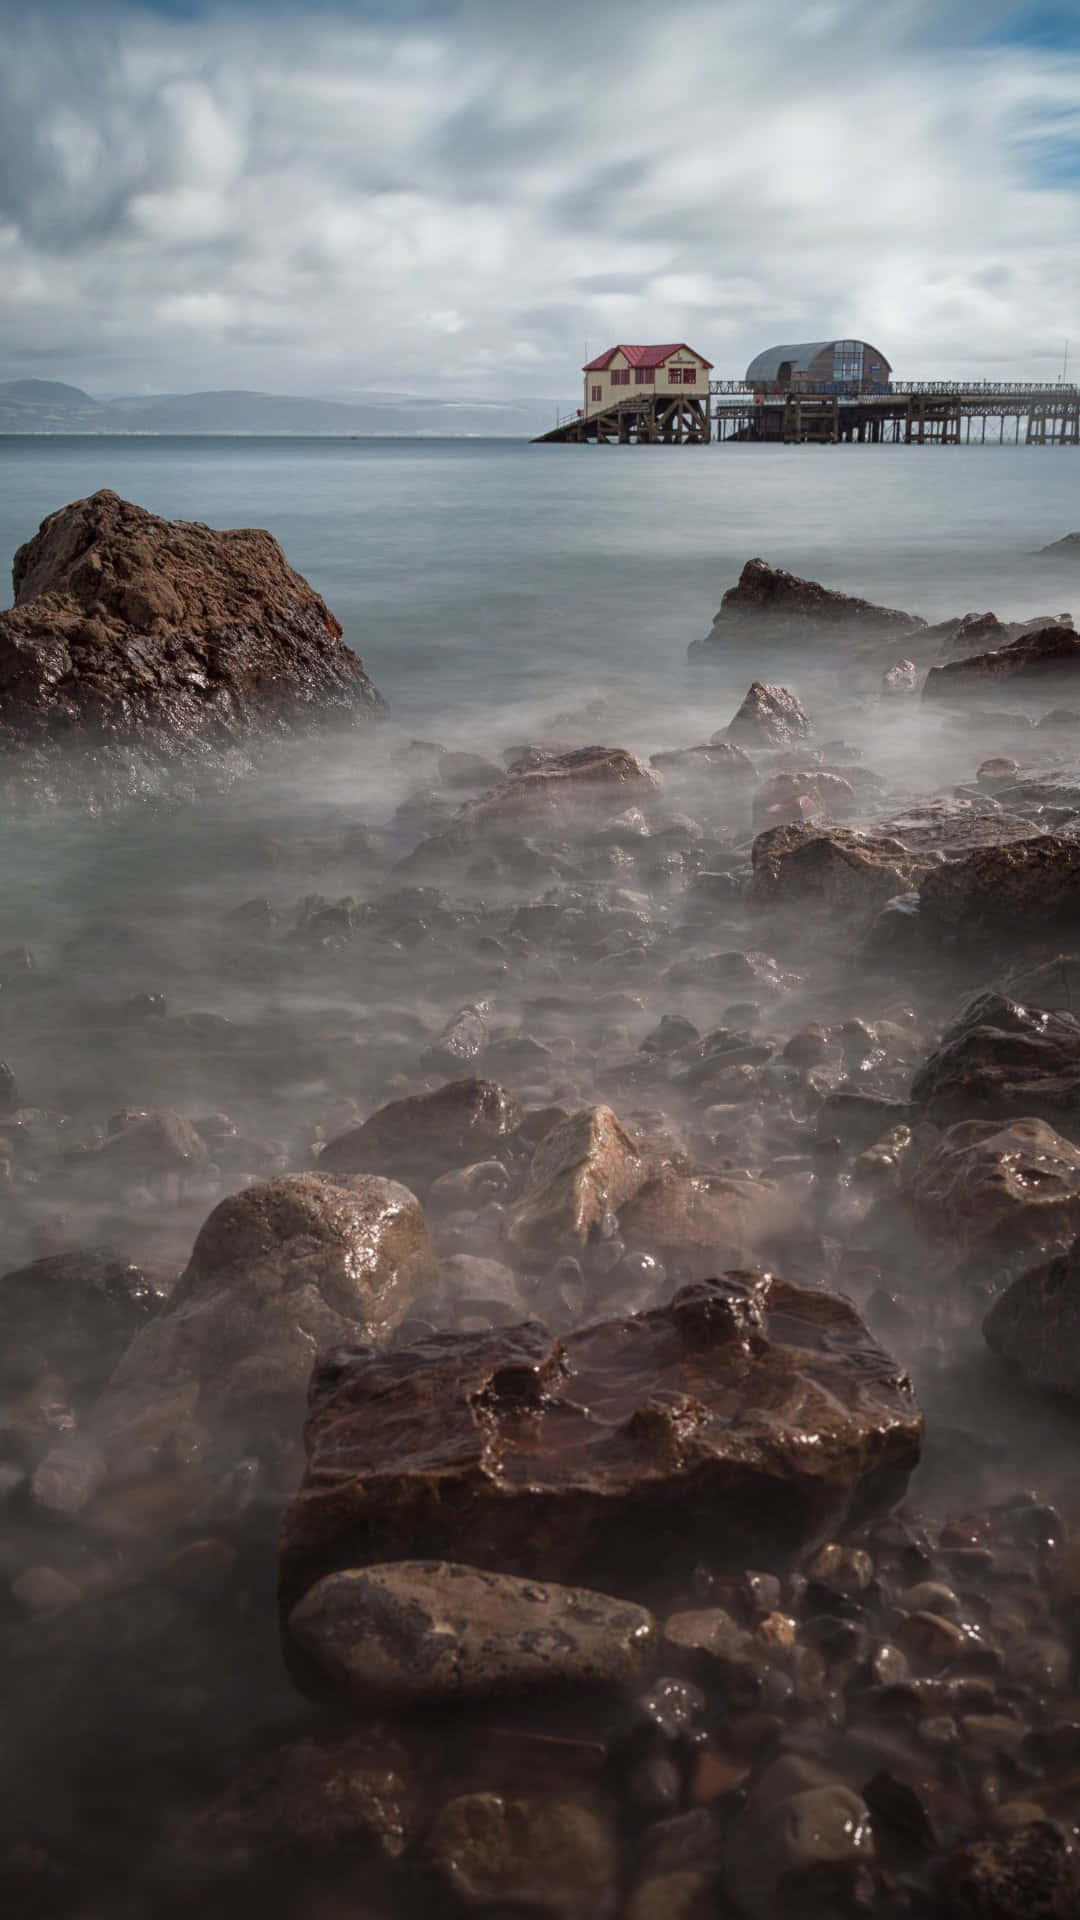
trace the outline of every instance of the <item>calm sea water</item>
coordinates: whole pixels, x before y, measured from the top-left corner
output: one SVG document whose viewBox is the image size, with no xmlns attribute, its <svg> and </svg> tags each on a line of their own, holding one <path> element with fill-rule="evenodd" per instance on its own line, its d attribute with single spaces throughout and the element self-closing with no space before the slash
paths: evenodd
<svg viewBox="0 0 1080 1920">
<path fill-rule="evenodd" d="M 587 689 L 631 688 L 648 699 L 694 697 L 684 653 L 688 641 L 706 631 L 722 594 L 752 554 L 854 592 L 933 617 L 991 607 L 1003 616 L 1055 612 L 1068 603 L 1068 580 L 1032 551 L 1080 525 L 1080 458 L 1067 448 L 560 448 L 505 441 L 0 438 L 0 566 L 59 504 L 108 486 L 163 515 L 269 528 L 334 609 L 399 719 L 431 727 L 476 708 L 505 708 L 538 694 L 575 700 Z"/>
</svg>

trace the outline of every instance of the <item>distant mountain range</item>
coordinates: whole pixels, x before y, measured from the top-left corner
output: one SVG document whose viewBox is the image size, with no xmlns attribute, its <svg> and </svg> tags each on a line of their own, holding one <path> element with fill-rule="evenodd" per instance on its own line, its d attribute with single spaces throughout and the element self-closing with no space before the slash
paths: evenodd
<svg viewBox="0 0 1080 1920">
<path fill-rule="evenodd" d="M 505 403 L 460 402 L 406 395 L 367 394 L 350 403 L 238 390 L 99 399 L 74 386 L 46 380 L 24 379 L 0 383 L 0 434 L 119 434 L 355 435 L 530 436 L 550 425 L 549 409 L 541 403 Z"/>
</svg>

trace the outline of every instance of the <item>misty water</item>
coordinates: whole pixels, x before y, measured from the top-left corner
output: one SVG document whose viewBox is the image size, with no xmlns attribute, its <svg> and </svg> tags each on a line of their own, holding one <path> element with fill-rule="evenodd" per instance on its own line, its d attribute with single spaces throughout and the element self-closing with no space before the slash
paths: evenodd
<svg viewBox="0 0 1080 1920">
<path fill-rule="evenodd" d="M 1074 721 L 1037 729 L 1061 689 L 953 707 L 880 694 L 881 672 L 907 649 L 858 634 L 758 647 L 749 628 L 705 666 L 686 659 L 750 556 L 930 620 L 992 609 L 1003 621 L 1080 612 L 1080 569 L 1037 552 L 1080 524 L 1077 466 L 1069 450 L 1000 448 L 536 448 L 509 442 L 42 439 L 0 442 L 0 554 L 6 558 L 61 504 L 106 486 L 162 516 L 267 528 L 336 614 L 390 708 L 390 719 L 356 735 L 280 748 L 250 776 L 93 815 L 68 791 L 6 821 L 0 877 L 0 1049 L 19 1091 L 0 1116 L 0 1274 L 103 1247 L 167 1297 L 211 1208 L 252 1184 L 317 1166 L 324 1145 L 391 1102 L 474 1072 L 502 1083 L 526 1113 L 521 1133 L 474 1184 L 432 1194 L 439 1156 L 415 1180 L 448 1282 L 412 1306 L 401 1335 L 495 1327 L 525 1312 L 559 1331 L 656 1306 L 715 1271 L 713 1248 L 626 1239 L 613 1216 L 575 1258 L 511 1259 L 504 1233 L 536 1141 L 557 1113 L 610 1104 L 645 1153 L 749 1183 L 768 1196 L 745 1253 L 801 1285 L 844 1293 L 913 1381 L 928 1417 L 923 1461 L 900 1517 L 866 1523 L 836 1578 L 778 1561 L 771 1631 L 799 1636 L 765 1678 L 744 1650 L 734 1707 L 730 1663 L 701 1661 L 680 1731 L 659 1707 L 577 1701 L 465 1719 L 379 1716 L 382 1768 L 350 1751 L 356 1819 L 290 1828 L 290 1792 L 311 1816 L 310 1744 L 352 1738 L 352 1721 L 293 1689 L 280 1657 L 274 1594 L 278 1523 L 302 1471 L 301 1412 L 264 1449 L 238 1428 L 192 1444 L 168 1427 L 74 1515 L 35 1506 L 29 1480 L 51 1448 L 92 1427 L 91 1356 L 49 1364 L 9 1326 L 0 1447 L 2 1621 L 14 1685 L 0 1752 L 0 1887 L 19 1917 L 132 1920 L 147 1913 L 367 1920 L 436 1912 L 620 1916 L 639 1883 L 685 1871 L 696 1906 L 641 1905 L 634 1914 L 945 1918 L 932 1892 L 939 1855 L 990 1830 L 1011 1805 L 1080 1827 L 1073 1633 L 1080 1572 L 1065 1548 L 1078 1426 L 1068 1404 L 1021 1388 L 985 1350 L 980 1321 L 995 1293 L 1057 1240 L 980 1238 L 978 1208 L 933 1231 L 901 1193 L 937 1131 L 906 1111 L 912 1078 L 967 1002 L 1062 944 L 1036 923 L 960 950 L 913 957 L 838 913 L 766 917 L 743 897 L 755 834 L 791 813 L 762 813 L 752 795 L 785 770 L 819 767 L 838 777 L 840 821 L 946 861 L 1008 837 L 1078 829 L 1080 785 Z M 649 756 L 699 744 L 726 725 L 755 677 L 793 688 L 814 724 L 808 744 L 762 750 L 742 787 L 684 763 L 603 810 L 486 845 L 453 841 L 456 816 L 521 756 L 600 744 Z M 536 1792 L 561 1790 L 619 1840 L 611 1885 L 467 1895 L 440 1873 L 427 1835 L 454 1792 Z M 878 1776 L 876 1878 L 854 1854 L 787 1908 L 740 1852 L 743 1814 L 768 1836 L 754 1783 L 779 1754 L 860 1792 Z M 764 1630 L 740 1568 L 706 1541 L 697 1566 L 641 1571 L 657 1612 L 728 1607 L 748 1635 Z M 190 1166 L 173 1132 L 144 1162 L 108 1157 L 108 1143 L 161 1111 L 196 1129 Z M 459 1054 L 440 1037 L 468 1005 L 481 1038 Z M 826 1105 L 839 1090 L 871 1099 L 853 1132 Z M 283 1788 L 258 1775 L 277 1751 L 299 1754 Z M 652 1042 L 664 1014 L 689 1024 L 677 1046 Z M 1016 760 L 1012 775 L 975 778 L 988 756 Z M 913 1798 L 936 1838 L 911 1842 Z"/>
</svg>

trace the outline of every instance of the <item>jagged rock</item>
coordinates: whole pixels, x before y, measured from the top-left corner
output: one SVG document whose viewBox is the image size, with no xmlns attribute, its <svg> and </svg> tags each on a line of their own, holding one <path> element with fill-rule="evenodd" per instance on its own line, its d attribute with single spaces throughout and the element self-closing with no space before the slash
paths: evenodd
<svg viewBox="0 0 1080 1920">
<path fill-rule="evenodd" d="M 1016 1277 L 993 1304 L 982 1325 L 989 1346 L 1038 1388 L 1075 1397 L 1080 1395 L 1080 1238 L 1064 1251 Z"/>
<path fill-rule="evenodd" d="M 438 1271 L 414 1194 L 393 1182 L 369 1176 L 336 1181 L 322 1173 L 306 1173 L 255 1184 L 221 1202 L 207 1218 L 168 1306 L 133 1339 L 88 1418 L 85 1432 L 53 1449 L 37 1469 L 32 1487 L 39 1506 L 63 1514 L 81 1510 L 104 1480 L 137 1480 L 195 1463 L 222 1446 L 232 1461 L 247 1452 L 287 1455 L 300 1422 L 311 1361 L 318 1348 L 350 1339 L 381 1340 L 403 1319 L 416 1295 L 438 1281 Z"/>
<path fill-rule="evenodd" d="M 281 1596 L 287 1614 L 317 1579 L 335 1570 L 423 1554 L 530 1577 L 589 1584 L 646 1601 L 657 1575 L 670 1582 L 707 1552 L 743 1565 L 770 1564 L 793 1546 L 833 1534 L 845 1514 L 874 1510 L 898 1497 L 919 1453 L 921 1422 L 909 1380 L 874 1343 L 850 1303 L 755 1272 L 684 1287 L 666 1307 L 555 1337 L 535 1322 L 479 1335 L 441 1334 L 386 1354 L 346 1349 L 320 1360 L 311 1386 L 305 1485 L 288 1510 L 281 1539 Z"/>
<path fill-rule="evenodd" d="M 926 626 L 920 617 L 880 606 L 769 566 L 757 557 L 746 562 L 737 585 L 726 592 L 708 637 L 690 645 L 690 658 L 707 657 L 750 624 L 756 634 L 779 638 L 796 637 L 821 628 L 850 628 L 870 638 L 891 638 Z"/>
<path fill-rule="evenodd" d="M 940 1125 L 965 1117 L 1007 1119 L 1038 1116 L 1070 1132 L 1074 1129 L 1080 1094 L 1080 1020 L 1070 1012 L 1029 1007 L 1002 994 L 987 993 L 974 1000 L 948 1029 L 911 1084 L 911 1103 Z"/>
<path fill-rule="evenodd" d="M 745 746 L 772 747 L 793 744 L 806 737 L 812 731 L 809 716 L 797 697 L 785 687 L 754 681 L 729 726 L 720 734 L 713 737 L 715 744 L 722 744 L 724 740 Z"/>
<path fill-rule="evenodd" d="M 926 1231 L 967 1248 L 992 1244 L 997 1251 L 1062 1245 L 1080 1231 L 1080 1150 L 1038 1118 L 1020 1118 L 1003 1125 L 995 1121 L 967 1120 L 950 1127 L 914 1167 L 903 1187 L 906 1201 Z"/>
<path fill-rule="evenodd" d="M 432 1865 L 454 1897 L 465 1909 L 550 1915 L 550 1920 L 609 1920 L 617 1904 L 618 1851 L 609 1820 L 588 1804 L 552 1794 L 503 1795 L 492 1792 L 473 1792 L 448 1801 L 437 1816 L 427 1842 Z"/>
<path fill-rule="evenodd" d="M 1080 532 L 1072 532 L 1038 550 L 1039 555 L 1051 554 L 1069 559 L 1080 558 Z"/>
<path fill-rule="evenodd" d="M 1046 833 L 1036 837 L 975 848 L 962 859 L 946 862 L 927 873 L 920 884 L 920 919 L 935 936 L 970 941 L 990 936 L 1018 941 L 1037 931 L 1041 937 L 1051 930 L 1080 923 L 1080 837 Z"/>
<path fill-rule="evenodd" d="M 365 1706 L 381 1700 L 401 1704 L 436 1705 L 508 1694 L 628 1685 L 641 1676 L 655 1653 L 656 1622 L 645 1609 L 594 1591 L 546 1584 L 449 1562 L 408 1561 L 333 1573 L 316 1583 L 290 1613 L 287 1625 L 291 1643 L 301 1651 L 314 1688 Z"/>
<path fill-rule="evenodd" d="M 993 688 L 1003 683 L 1042 681 L 1052 676 L 1074 679 L 1080 669 L 1080 637 L 1071 626 L 1052 625 L 1030 634 L 1024 635 L 993 651 L 965 656 L 931 668 L 923 688 L 923 698 L 949 698 Z"/>
<path fill-rule="evenodd" d="M 637 1190 L 647 1174 L 647 1164 L 610 1107 L 598 1106 L 578 1113 L 552 1130 L 536 1147 L 523 1194 L 508 1220 L 506 1231 L 509 1244 L 521 1252 L 574 1251 L 601 1229 L 607 1214 L 617 1212 Z"/>
<path fill-rule="evenodd" d="M 9 1389 L 51 1374 L 63 1381 L 67 1392 L 79 1400 L 99 1390 L 136 1332 L 159 1311 L 166 1292 L 157 1276 L 100 1248 L 45 1257 L 0 1278 L 0 1379 Z"/>
<path fill-rule="evenodd" d="M 510 1094 L 491 1079 L 452 1080 L 437 1090 L 388 1103 L 361 1125 L 336 1136 L 324 1147 L 318 1163 L 321 1170 L 334 1175 L 373 1172 L 426 1184 L 452 1166 L 467 1166 L 497 1155 L 520 1124 L 520 1110 Z"/>
<path fill-rule="evenodd" d="M 809 905 L 845 916 L 871 916 L 891 898 L 911 890 L 926 870 L 926 863 L 896 839 L 875 839 L 845 828 L 820 829 L 793 823 L 770 828 L 755 839 L 752 850 L 753 875 L 748 896 L 751 904 L 803 910 Z"/>
<path fill-rule="evenodd" d="M 322 600 L 288 564 L 273 537 L 261 530 L 215 531 L 201 524 L 164 520 L 104 489 L 51 515 L 14 558 L 15 607 L 0 615 L 0 740 L 9 747 L 71 733 L 153 747 L 172 759 L 196 737 L 235 743 L 257 729 L 291 730 L 299 724 L 332 717 L 351 724 L 382 711 L 382 701 Z"/>
<path fill-rule="evenodd" d="M 620 1233 L 630 1243 L 660 1256 L 689 1259 L 696 1276 L 760 1255 L 768 1245 L 797 1223 L 799 1207 L 776 1182 L 723 1173 L 682 1173 L 670 1165 L 662 1165 L 620 1213 Z"/>
<path fill-rule="evenodd" d="M 485 1017 L 487 1006 L 468 1005 L 460 1009 L 421 1056 L 420 1065 L 427 1072 L 444 1072 L 467 1066 L 476 1061 L 487 1045 L 488 1031 Z"/>
<path fill-rule="evenodd" d="M 100 1145 L 77 1157 L 72 1163 L 82 1172 L 96 1173 L 106 1178 L 192 1172 L 209 1159 L 207 1146 L 191 1123 L 182 1116 L 168 1110 L 147 1113 L 107 1137 Z"/>
</svg>

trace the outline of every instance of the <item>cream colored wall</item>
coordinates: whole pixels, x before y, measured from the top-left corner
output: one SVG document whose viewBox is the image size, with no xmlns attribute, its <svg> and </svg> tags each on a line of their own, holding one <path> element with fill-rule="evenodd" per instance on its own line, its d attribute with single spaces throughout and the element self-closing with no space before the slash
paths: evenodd
<svg viewBox="0 0 1080 1920">
<path fill-rule="evenodd" d="M 690 393 L 705 397 L 708 392 L 708 374 L 701 356 L 684 349 L 671 356 L 662 369 L 655 369 L 653 382 L 647 386 L 637 386 L 632 368 L 629 385 L 615 385 L 611 382 L 610 373 L 629 366 L 624 354 L 617 353 L 603 372 L 584 374 L 584 410 L 587 416 L 603 411 L 619 401 L 643 392 L 655 392 L 673 397 L 681 393 Z M 690 387 L 672 387 L 667 378 L 668 366 L 698 366 L 698 380 Z M 591 399 L 592 389 L 597 386 L 602 388 L 602 398 L 598 401 Z"/>
</svg>

